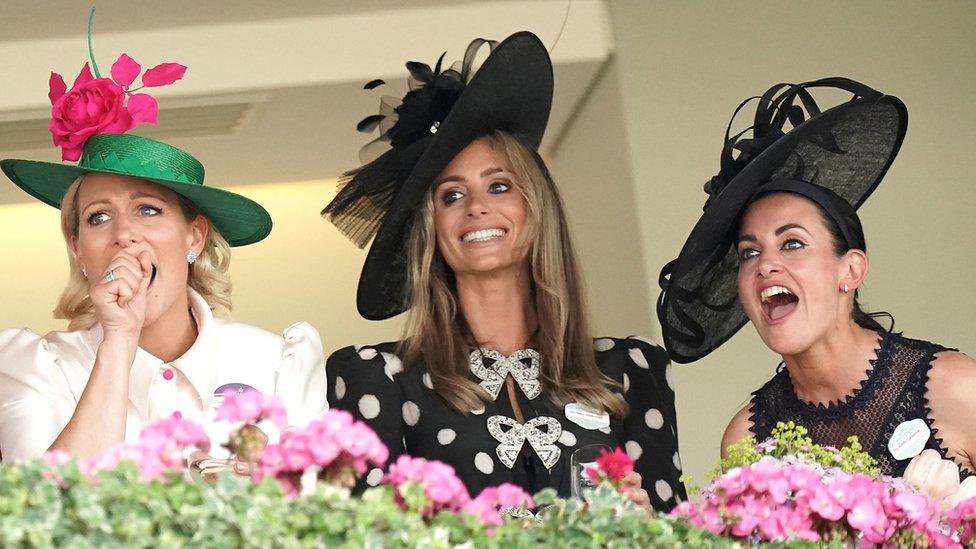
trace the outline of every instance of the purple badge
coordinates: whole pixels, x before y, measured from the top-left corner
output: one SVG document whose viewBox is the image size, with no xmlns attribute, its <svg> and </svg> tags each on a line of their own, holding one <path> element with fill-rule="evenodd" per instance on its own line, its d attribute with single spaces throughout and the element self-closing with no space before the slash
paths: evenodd
<svg viewBox="0 0 976 549">
<path fill-rule="evenodd" d="M 214 392 L 214 407 L 218 408 L 221 404 L 225 396 L 232 393 L 239 394 L 252 390 L 256 390 L 256 389 L 246 384 L 238 383 L 228 383 L 217 388 Z"/>
</svg>

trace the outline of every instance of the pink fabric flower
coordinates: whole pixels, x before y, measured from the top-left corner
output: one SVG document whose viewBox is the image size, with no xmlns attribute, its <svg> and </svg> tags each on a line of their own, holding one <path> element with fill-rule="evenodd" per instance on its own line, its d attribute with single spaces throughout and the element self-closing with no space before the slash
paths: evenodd
<svg viewBox="0 0 976 549">
<path fill-rule="evenodd" d="M 124 133 L 140 123 L 157 124 L 158 106 L 156 100 L 148 94 L 136 94 L 130 87 L 142 67 L 124 52 L 111 67 L 112 78 L 95 78 L 86 62 L 69 91 L 62 76 L 52 72 L 49 81 L 49 98 L 52 104 L 51 118 L 49 127 L 54 145 L 62 148 L 62 161 L 76 161 L 80 158 L 84 145 L 92 135 L 108 133 Z M 165 63 L 147 71 L 143 76 L 143 86 L 158 86 L 170 84 L 183 77 L 186 67 L 175 63 Z"/>
<path fill-rule="evenodd" d="M 125 107 L 125 94 L 123 89 L 109 78 L 93 78 L 87 63 L 83 68 L 70 90 L 64 91 L 65 85 L 61 76 L 55 73 L 51 76 L 49 97 L 52 102 L 52 114 L 49 126 L 54 145 L 62 148 L 62 160 L 75 161 L 79 159 L 85 142 L 93 135 L 103 133 L 123 133 L 134 127 L 135 123 Z"/>
</svg>

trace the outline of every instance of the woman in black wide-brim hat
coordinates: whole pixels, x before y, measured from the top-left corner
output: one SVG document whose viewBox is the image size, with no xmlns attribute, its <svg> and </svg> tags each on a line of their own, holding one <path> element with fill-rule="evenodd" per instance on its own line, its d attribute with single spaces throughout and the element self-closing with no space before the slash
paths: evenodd
<svg viewBox="0 0 976 549">
<path fill-rule="evenodd" d="M 360 130 L 379 128 L 382 137 L 364 148 L 364 166 L 347 174 L 343 188 L 323 214 L 361 246 L 375 235 L 358 284 L 358 310 L 367 319 L 382 319 L 409 311 L 403 341 L 345 348 L 334 353 L 327 364 L 328 398 L 333 407 L 348 410 L 373 427 L 390 449 L 391 461 L 403 453 L 446 462 L 454 468 L 472 494 L 509 481 L 533 492 L 553 486 L 562 495 L 570 494 L 572 452 L 594 444 L 625 448 L 636 461 L 636 473 L 627 478 L 627 494 L 635 501 L 664 511 L 682 498 L 673 394 L 667 376 L 668 361 L 664 350 L 641 339 L 591 339 L 587 325 L 580 276 L 558 192 L 537 150 L 549 117 L 553 83 L 551 61 L 541 42 L 531 33 L 518 33 L 497 44 L 478 39 L 469 47 L 463 63 L 447 69 L 408 62 L 411 90 L 398 106 L 385 97 L 380 114 L 363 120 Z M 476 74 L 471 71 L 474 57 L 483 44 L 492 50 Z M 383 474 L 376 468 L 364 481 L 374 485 Z"/>
<path fill-rule="evenodd" d="M 904 103 L 849 79 L 832 78 L 796 85 L 776 85 L 760 98 L 750 134 L 727 135 L 719 172 L 705 187 L 709 195 L 705 210 L 677 258 L 664 267 L 658 313 L 668 351 L 676 362 L 692 362 L 710 353 L 750 320 L 767 346 L 783 356 L 784 368 L 754 394 L 750 403 L 731 420 L 721 447 L 751 435 L 762 441 L 778 421 L 791 420 L 808 428 L 815 442 L 841 447 L 854 434 L 878 461 L 884 474 L 901 475 L 911 459 L 927 447 L 956 462 L 966 476 L 973 474 L 976 451 L 976 400 L 976 365 L 971 358 L 933 343 L 910 339 L 884 328 L 861 308 L 856 297 L 869 269 L 864 234 L 856 210 L 879 184 L 899 150 L 908 124 Z M 826 87 L 852 92 L 852 99 L 821 113 L 810 91 Z M 787 121 L 794 129 L 783 133 Z"/>
</svg>

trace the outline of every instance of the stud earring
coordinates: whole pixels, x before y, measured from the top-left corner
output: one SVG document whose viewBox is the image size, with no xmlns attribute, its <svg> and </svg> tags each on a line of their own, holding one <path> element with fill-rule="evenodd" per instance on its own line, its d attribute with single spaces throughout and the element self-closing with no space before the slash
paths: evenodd
<svg viewBox="0 0 976 549">
<path fill-rule="evenodd" d="M 845 283 L 842 288 L 842 289 L 844 293 L 848 293 L 849 291 L 849 289 L 848 284 Z"/>
<path fill-rule="evenodd" d="M 81 271 L 84 277 L 87 278 L 87 272 L 84 266 L 82 266 L 81 269 Z"/>
<path fill-rule="evenodd" d="M 188 250 L 186 255 L 186 259 L 189 264 L 194 264 L 198 257 L 197 253 L 192 250 Z"/>
</svg>

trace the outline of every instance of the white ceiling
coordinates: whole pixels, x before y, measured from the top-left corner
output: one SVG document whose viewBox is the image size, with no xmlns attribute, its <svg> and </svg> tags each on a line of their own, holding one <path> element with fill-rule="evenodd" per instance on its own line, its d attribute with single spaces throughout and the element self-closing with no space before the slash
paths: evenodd
<svg viewBox="0 0 976 549">
<path fill-rule="evenodd" d="M 332 178 L 358 165 L 358 149 L 372 137 L 355 132 L 355 124 L 364 116 L 376 113 L 381 93 L 400 95 L 406 91 L 404 62 L 412 59 L 433 64 L 441 51 L 448 50 L 447 59 L 459 59 L 467 42 L 474 37 L 502 38 L 520 29 L 534 30 L 550 48 L 566 13 L 566 0 L 550 0 L 468 3 L 461 0 L 421 0 L 394 3 L 379 0 L 282 2 L 271 8 L 267 2 L 209 1 L 132 2 L 110 0 L 98 2 L 95 37 L 96 56 L 105 73 L 116 55 L 124 50 L 146 66 L 177 59 L 190 67 L 185 80 L 156 92 L 161 108 L 159 128 L 138 129 L 134 132 L 159 137 L 196 155 L 207 167 L 207 183 L 218 186 Z M 31 2 L 18 0 L 0 3 L 0 16 L 10 24 L 0 40 L 0 63 L 18 78 L 8 80 L 0 102 L 0 125 L 16 120 L 17 135 L 0 142 L 0 156 L 57 161 L 60 153 L 51 146 L 24 149 L 25 144 L 46 141 L 47 76 L 51 69 L 63 73 L 69 83 L 86 59 L 84 28 L 88 11 L 82 2 Z M 612 52 L 604 5 L 599 0 L 573 0 L 562 37 L 553 53 L 556 87 L 552 118 L 543 147 L 549 151 Z M 7 181 L 0 184 L 0 204 L 31 199 Z M 212 111 L 214 120 L 227 118 L 234 126 L 212 131 L 200 113 Z M 379 76 L 391 84 L 384 90 L 363 91 L 361 84 Z M 78 4 L 77 17 L 66 16 L 65 4 Z M 244 110 L 212 106 L 236 103 L 251 104 Z"/>
</svg>

